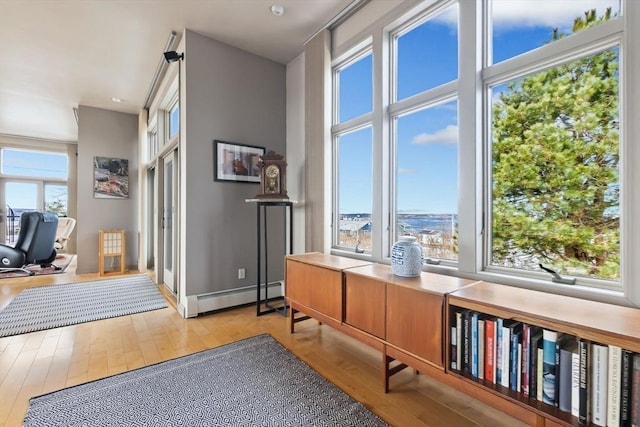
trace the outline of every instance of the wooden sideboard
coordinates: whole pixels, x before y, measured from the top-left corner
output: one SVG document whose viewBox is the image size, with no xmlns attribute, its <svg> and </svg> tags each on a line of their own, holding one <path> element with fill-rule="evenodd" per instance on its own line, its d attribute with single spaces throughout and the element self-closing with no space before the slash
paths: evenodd
<svg viewBox="0 0 640 427">
<path fill-rule="evenodd" d="M 289 306 L 290 331 L 294 332 L 296 323 L 313 318 L 382 352 L 382 377 L 385 391 L 389 391 L 389 380 L 392 375 L 408 367 L 416 369 L 528 424 L 538 426 L 579 426 L 577 418 L 548 405 L 533 401 L 521 394 L 473 377 L 467 373 L 451 369 L 451 318 L 456 310 L 471 310 L 485 315 L 517 320 L 603 344 L 615 345 L 640 354 L 640 310 L 555 295 L 491 283 L 468 280 L 423 272 L 419 277 L 405 278 L 393 275 L 390 266 L 320 253 L 286 256 L 286 296 Z"/>
</svg>

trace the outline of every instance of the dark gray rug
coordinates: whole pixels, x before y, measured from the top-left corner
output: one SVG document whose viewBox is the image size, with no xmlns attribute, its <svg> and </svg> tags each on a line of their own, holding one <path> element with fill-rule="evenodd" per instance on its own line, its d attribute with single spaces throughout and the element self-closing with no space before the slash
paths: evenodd
<svg viewBox="0 0 640 427">
<path fill-rule="evenodd" d="M 237 426 L 387 426 L 384 422 L 362 405 L 355 401 L 292 354 L 270 336 L 265 334 L 194 354 L 37 397 L 32 398 L 24 422 L 24 426 Z"/>
<path fill-rule="evenodd" d="M 89 282 L 55 285 L 25 289 L 0 312 L 0 337 L 8 336 L 126 315 L 168 307 L 165 300 L 149 277 L 145 275 L 138 275 Z"/>
</svg>

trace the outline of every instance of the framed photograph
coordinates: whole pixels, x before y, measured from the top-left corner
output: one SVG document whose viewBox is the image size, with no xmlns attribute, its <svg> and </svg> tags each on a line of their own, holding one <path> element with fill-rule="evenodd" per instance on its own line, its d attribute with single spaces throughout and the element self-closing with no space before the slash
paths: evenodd
<svg viewBox="0 0 640 427">
<path fill-rule="evenodd" d="M 214 140 L 214 181 L 224 181 L 254 183 L 260 183 L 260 169 L 257 164 L 261 156 L 265 154 L 265 147 L 254 146 L 229 142 Z"/>
<path fill-rule="evenodd" d="M 125 199 L 129 197 L 128 174 L 128 160 L 108 157 L 94 157 L 94 198 Z"/>
</svg>

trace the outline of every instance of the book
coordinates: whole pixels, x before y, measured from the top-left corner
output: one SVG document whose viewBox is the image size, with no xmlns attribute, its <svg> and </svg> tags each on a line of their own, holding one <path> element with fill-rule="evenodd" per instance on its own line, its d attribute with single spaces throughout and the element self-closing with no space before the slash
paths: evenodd
<svg viewBox="0 0 640 427">
<path fill-rule="evenodd" d="M 542 329 L 536 326 L 531 326 L 529 351 L 530 355 L 529 382 L 529 397 L 533 399 L 541 399 L 537 393 L 538 377 L 538 350 L 542 348 Z"/>
<path fill-rule="evenodd" d="M 596 343 L 592 343 L 592 353 L 591 404 L 592 423 L 599 426 L 606 426 L 607 422 L 607 415 L 608 367 L 608 346 Z"/>
<path fill-rule="evenodd" d="M 618 426 L 620 422 L 620 407 L 621 371 L 621 348 L 613 345 L 609 345 L 608 356 L 607 406 L 607 425 L 612 426 Z"/>
<path fill-rule="evenodd" d="M 525 397 L 529 397 L 529 381 L 530 363 L 529 359 L 530 345 L 530 337 L 531 329 L 530 325 L 525 323 L 522 330 L 522 347 L 521 369 L 520 373 L 521 391 Z"/>
<path fill-rule="evenodd" d="M 502 366 L 503 360 L 502 351 L 503 353 L 502 346 L 503 324 L 503 319 L 497 317 L 495 326 L 496 330 L 496 350 L 495 365 L 496 373 L 495 384 L 500 385 L 502 382 Z"/>
<path fill-rule="evenodd" d="M 590 365 L 591 357 L 590 345 L 589 341 L 581 339 L 578 343 L 578 349 L 580 362 L 579 375 L 579 414 L 578 418 L 580 424 L 588 424 L 590 421 L 590 408 L 589 389 L 591 369 Z"/>
<path fill-rule="evenodd" d="M 471 314 L 470 328 L 471 326 L 471 342 L 470 371 L 473 377 L 478 379 L 478 327 L 479 313 L 473 311 Z"/>
<path fill-rule="evenodd" d="M 518 343 L 517 346 L 517 363 L 515 375 L 517 379 L 516 382 L 516 390 L 517 392 L 521 392 L 522 388 L 522 377 L 520 374 L 522 363 L 522 343 Z"/>
<path fill-rule="evenodd" d="M 542 347 L 541 347 L 537 349 L 537 359 L 537 379 L 536 383 L 537 387 L 536 393 L 538 401 L 543 401 L 543 371 L 544 373 L 543 367 L 544 363 L 543 362 L 543 353 L 544 351 Z M 540 341 L 543 342 L 543 340 Z"/>
<path fill-rule="evenodd" d="M 579 417 L 579 404 L 580 382 L 580 356 L 578 351 L 577 342 L 571 354 L 571 412 L 570 410 L 572 416 Z"/>
<path fill-rule="evenodd" d="M 484 370 L 485 346 L 485 319 L 478 319 L 478 369 L 477 367 L 478 373 L 478 378 L 482 380 L 485 378 Z"/>
<path fill-rule="evenodd" d="M 496 352 L 495 339 L 496 341 L 495 330 L 495 319 L 485 319 L 485 365 L 484 369 L 485 375 L 485 379 L 495 384 L 496 379 L 495 362 Z"/>
<path fill-rule="evenodd" d="M 542 377 L 543 381 L 542 392 L 542 401 L 547 404 L 554 405 L 556 404 L 556 352 L 557 332 L 545 329 L 543 331 L 543 370 Z"/>
<path fill-rule="evenodd" d="M 455 370 L 459 369 L 457 367 L 457 329 L 454 324 L 451 328 L 450 343 L 450 365 L 451 369 Z"/>
<path fill-rule="evenodd" d="M 507 318 L 502 323 L 502 365 L 502 373 L 500 385 L 510 388 L 511 371 L 513 358 L 512 359 L 511 338 L 512 329 L 521 323 Z"/>
<path fill-rule="evenodd" d="M 571 412 L 572 370 L 572 362 L 573 346 L 575 342 L 575 337 L 567 335 L 558 340 L 559 354 L 559 362 L 556 368 L 557 372 L 558 396 L 557 398 L 559 410 L 566 412 Z"/>
<path fill-rule="evenodd" d="M 519 356 L 519 347 L 520 349 L 520 359 L 521 357 L 521 347 L 522 323 L 518 322 L 509 326 L 510 347 L 509 362 L 510 373 L 509 376 L 509 387 L 515 391 L 519 391 L 518 386 L 518 380 L 520 377 L 520 361 L 518 360 Z"/>
<path fill-rule="evenodd" d="M 640 427 L 640 354 L 634 352 L 633 359 L 632 367 L 631 386 L 631 415 L 630 419 L 632 427 Z"/>
<path fill-rule="evenodd" d="M 471 371 L 471 313 L 468 309 L 462 313 L 462 371 L 470 373 Z"/>
<path fill-rule="evenodd" d="M 462 370 L 462 312 L 458 310 L 455 314 L 456 324 L 456 365 L 458 370 Z"/>
<path fill-rule="evenodd" d="M 621 387 L 620 392 L 621 396 L 620 401 L 620 427 L 631 427 L 631 413 L 630 409 L 631 399 L 631 386 L 632 366 L 633 354 L 631 351 L 623 349 L 621 353 Z"/>
</svg>

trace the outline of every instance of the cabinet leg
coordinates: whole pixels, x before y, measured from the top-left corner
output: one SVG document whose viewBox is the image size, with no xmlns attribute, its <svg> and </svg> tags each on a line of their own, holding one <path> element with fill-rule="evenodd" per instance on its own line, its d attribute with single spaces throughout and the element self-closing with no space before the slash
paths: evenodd
<svg viewBox="0 0 640 427">
<path fill-rule="evenodd" d="M 295 318 L 295 313 L 298 311 L 294 309 L 294 308 L 290 306 L 289 325 L 290 323 L 290 332 L 292 335 L 295 331 L 295 321 L 294 316 Z"/>
<path fill-rule="evenodd" d="M 391 357 L 386 355 L 386 350 L 383 353 L 383 365 L 384 387 L 384 392 L 387 393 L 389 392 L 389 381 L 390 377 L 403 370 L 409 367 L 405 364 L 400 362 L 394 366 L 391 366 L 395 359 Z"/>
</svg>

